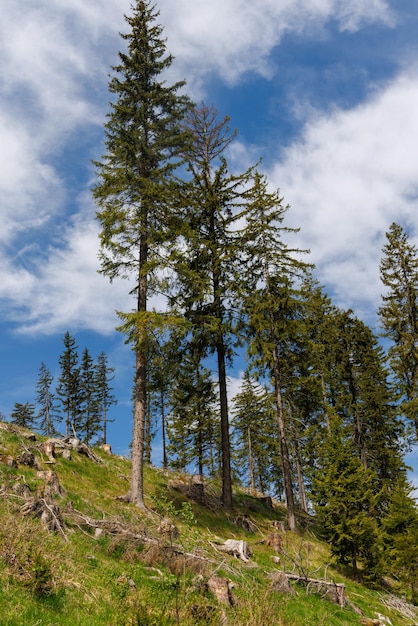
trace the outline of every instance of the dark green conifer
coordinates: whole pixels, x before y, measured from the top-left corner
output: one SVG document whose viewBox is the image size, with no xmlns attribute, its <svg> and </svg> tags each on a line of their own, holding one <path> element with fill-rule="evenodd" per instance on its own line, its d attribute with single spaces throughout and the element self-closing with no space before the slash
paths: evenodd
<svg viewBox="0 0 418 626">
<path fill-rule="evenodd" d="M 386 235 L 387 241 L 383 248 L 383 254 L 380 266 L 381 280 L 386 289 L 382 297 L 382 305 L 378 311 L 383 329 L 383 335 L 389 339 L 391 343 L 388 352 L 389 362 L 396 381 L 403 413 L 414 426 L 416 435 L 418 438 L 418 249 L 410 241 L 408 235 L 400 225 L 393 223 Z"/>
<path fill-rule="evenodd" d="M 49 437 L 58 433 L 55 427 L 55 423 L 62 421 L 62 417 L 58 413 L 56 401 L 56 397 L 51 388 L 54 378 L 44 362 L 42 362 L 39 371 L 38 380 L 36 386 L 36 401 L 39 407 L 37 418 L 40 421 L 38 427 L 43 434 Z"/>
<path fill-rule="evenodd" d="M 65 436 L 71 436 L 77 434 L 81 409 L 80 404 L 80 373 L 78 352 L 78 348 L 74 337 L 67 331 L 65 334 L 63 341 L 65 349 L 59 358 L 59 362 L 61 369 L 61 373 L 58 381 L 57 392 L 62 405 L 65 417 Z"/>
<path fill-rule="evenodd" d="M 35 408 L 34 404 L 28 403 L 20 403 L 16 402 L 13 410 L 11 414 L 11 423 L 23 428 L 30 429 L 34 426 L 35 418 Z"/>
<path fill-rule="evenodd" d="M 173 192 L 170 178 L 179 161 L 178 154 L 184 148 L 185 136 L 180 124 L 186 109 L 190 106 L 188 99 L 180 94 L 183 82 L 168 85 L 167 74 L 174 59 L 166 53 L 166 44 L 162 36 L 162 27 L 156 22 L 159 13 L 150 1 L 138 0 L 132 6 L 132 15 L 125 18 L 131 30 L 122 36 L 127 45 L 127 51 L 119 53 L 120 63 L 113 68 L 114 75 L 109 84 L 109 90 L 115 97 L 105 126 L 107 154 L 96 164 L 99 181 L 93 192 L 98 207 L 97 218 L 101 225 L 100 244 L 101 271 L 112 280 L 119 277 L 132 279 L 128 291 L 136 296 L 136 305 L 133 313 L 120 313 L 124 323 L 121 328 L 133 345 L 136 358 L 134 392 L 134 427 L 132 445 L 132 469 L 131 486 L 126 498 L 143 508 L 143 466 L 144 432 L 147 409 L 148 340 L 151 325 L 164 326 L 164 317 L 147 311 L 149 298 L 155 291 L 164 257 L 164 243 L 171 237 Z"/>
</svg>

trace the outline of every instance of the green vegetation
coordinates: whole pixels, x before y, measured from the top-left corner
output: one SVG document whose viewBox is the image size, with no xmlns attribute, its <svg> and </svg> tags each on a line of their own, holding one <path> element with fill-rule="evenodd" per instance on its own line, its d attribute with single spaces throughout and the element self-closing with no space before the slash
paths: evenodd
<svg viewBox="0 0 418 626">
<path fill-rule="evenodd" d="M 234 511 L 225 511 L 221 504 L 222 483 L 206 480 L 204 487 L 204 500 L 200 505 L 192 490 L 199 483 L 187 474 L 145 466 L 146 511 L 118 499 L 129 483 L 130 463 L 127 459 L 108 455 L 100 449 L 94 450 L 101 463 L 73 450 L 70 459 L 61 457 L 57 446 L 55 464 L 49 463 L 43 447 L 44 438 L 30 439 L 24 430 L 2 422 L 0 430 L 1 461 L 0 468 L 0 622 L 2 626 L 39 625 L 82 626 L 181 625 L 219 624 L 225 617 L 232 626 L 359 625 L 361 617 L 376 618 L 377 613 L 387 616 L 394 626 L 411 626 L 414 608 L 393 594 L 410 594 L 408 587 L 388 577 L 382 587 L 367 588 L 346 576 L 347 572 L 333 564 L 328 545 L 319 539 L 315 519 L 305 514 L 297 514 L 299 532 L 281 528 L 286 517 L 284 507 L 276 502 L 273 509 L 257 495 L 240 489 L 233 492 Z M 345 584 L 350 603 L 343 608 L 300 583 L 291 583 L 291 594 L 275 590 L 274 575 L 281 570 L 307 577 Z M 231 581 L 233 605 L 223 604 L 207 589 L 208 581 L 215 575 Z M 219 550 L 227 538 L 248 542 L 252 557 L 247 563 Z M 61 520 L 61 526 L 53 532 L 42 521 L 35 504 L 45 502 Z M 392 510 L 387 529 L 389 549 L 395 548 L 389 537 L 396 525 L 404 522 L 412 513 L 405 504 L 407 512 L 399 517 Z M 44 472 L 53 472 L 61 488 L 50 494 Z M 34 467 L 23 463 L 22 452 L 32 453 L 37 461 Z M 268 539 L 279 534 L 281 542 L 279 553 Z"/>
</svg>

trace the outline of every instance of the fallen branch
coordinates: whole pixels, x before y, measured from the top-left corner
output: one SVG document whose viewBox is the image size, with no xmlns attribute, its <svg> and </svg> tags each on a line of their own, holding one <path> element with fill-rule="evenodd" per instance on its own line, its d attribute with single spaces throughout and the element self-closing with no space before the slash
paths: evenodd
<svg viewBox="0 0 418 626">
<path fill-rule="evenodd" d="M 339 605 L 342 608 L 348 605 L 349 602 L 346 591 L 345 584 L 328 581 L 321 579 L 315 579 L 308 577 L 284 572 L 280 572 L 281 575 L 286 577 L 288 580 L 292 580 L 298 583 L 305 585 L 308 592 L 319 593 L 324 597 Z"/>
</svg>

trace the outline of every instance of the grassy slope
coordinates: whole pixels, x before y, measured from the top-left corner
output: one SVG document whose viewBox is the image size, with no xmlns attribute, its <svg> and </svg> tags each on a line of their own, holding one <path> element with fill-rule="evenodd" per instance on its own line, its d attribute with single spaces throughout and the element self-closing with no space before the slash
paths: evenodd
<svg viewBox="0 0 418 626">
<path fill-rule="evenodd" d="M 308 520 L 302 533 L 284 532 L 284 552 L 280 566 L 273 562 L 274 551 L 263 542 L 273 529 L 272 521 L 283 519 L 284 511 L 276 504 L 274 512 L 243 491 L 234 492 L 235 511 L 226 515 L 216 503 L 217 484 L 208 485 L 211 507 L 200 507 L 171 487 L 173 483 L 188 484 L 191 477 L 146 468 L 145 482 L 149 514 L 142 514 L 133 506 L 115 499 L 127 491 L 130 468 L 127 460 L 96 451 L 104 462 L 98 464 L 74 452 L 70 461 L 57 456 L 57 463 L 51 467 L 38 447 L 40 440 L 29 442 L 20 434 L 0 429 L 0 545 L 0 626 L 147 626 L 219 624 L 226 618 L 228 625 L 263 626 L 304 626 L 360 624 L 361 616 L 350 606 L 343 609 L 315 594 L 308 595 L 303 587 L 295 586 L 295 595 L 272 592 L 270 575 L 282 565 L 288 571 L 345 583 L 350 601 L 363 611 L 363 617 L 375 618 L 377 612 L 388 616 L 394 626 L 409 626 L 418 621 L 384 605 L 383 600 L 388 597 L 382 590 L 371 590 L 351 581 L 330 565 L 328 547 L 316 538 Z M 6 465 L 7 455 L 17 458 L 23 449 L 32 450 L 45 468 L 56 471 L 64 493 L 55 497 L 65 523 L 65 535 L 45 531 L 39 519 L 30 515 L 24 516 L 20 510 L 29 497 L 42 496 L 45 483 L 37 477 L 37 470 L 21 464 L 14 468 Z M 96 538 L 92 529 L 74 522 L 69 504 L 89 518 L 116 522 L 132 533 L 125 536 L 105 533 Z M 223 608 L 206 589 L 205 582 L 213 572 L 232 580 L 235 606 Z M 178 528 L 177 551 L 166 545 L 138 541 L 132 538 L 133 533 L 145 534 L 151 539 L 160 537 L 158 529 L 163 515 L 169 515 Z M 251 562 L 245 563 L 217 551 L 214 545 L 230 538 L 248 541 L 252 551 Z M 239 514 L 248 514 L 257 532 L 249 533 L 239 528 L 234 522 Z M 20 494 L 25 483 L 31 492 L 25 496 Z M 198 553 L 199 560 L 178 553 Z"/>
</svg>

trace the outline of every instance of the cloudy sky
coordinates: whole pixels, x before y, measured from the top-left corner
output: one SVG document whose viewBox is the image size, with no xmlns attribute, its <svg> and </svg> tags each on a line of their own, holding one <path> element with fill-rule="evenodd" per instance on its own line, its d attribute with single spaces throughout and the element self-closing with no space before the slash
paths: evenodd
<svg viewBox="0 0 418 626">
<path fill-rule="evenodd" d="M 170 52 L 175 56 L 171 80 L 186 79 L 191 98 L 214 105 L 240 131 L 233 149 L 234 162 L 244 167 L 262 157 L 264 171 L 291 206 L 287 225 L 301 227 L 297 246 L 311 248 L 311 261 L 317 265 L 316 276 L 340 306 L 353 308 L 366 322 L 375 325 L 381 290 L 378 267 L 384 236 L 393 220 L 407 228 L 413 241 L 418 243 L 417 195 L 418 189 L 418 6 L 415 0 L 211 0 L 158 0 L 157 5 Z M 42 361 L 58 376 L 58 358 L 62 351 L 62 338 L 67 329 L 76 339 L 81 352 L 86 345 L 94 356 L 105 350 L 116 371 L 115 387 L 119 403 L 110 437 L 115 452 L 126 453 L 131 431 L 130 389 L 132 373 L 131 353 L 115 330 L 115 309 L 130 310 L 132 306 L 124 282 L 111 285 L 97 272 L 98 230 L 90 189 L 96 178 L 90 161 L 103 153 L 103 124 L 108 107 L 108 74 L 123 44 L 118 32 L 127 30 L 123 15 L 130 12 L 130 0 L 70 0 L 4 1 L 0 26 L 0 213 L 0 411 L 9 417 L 15 402 L 33 402 L 39 366 Z M 231 386 L 239 376 L 239 363 L 231 375 Z"/>
</svg>

